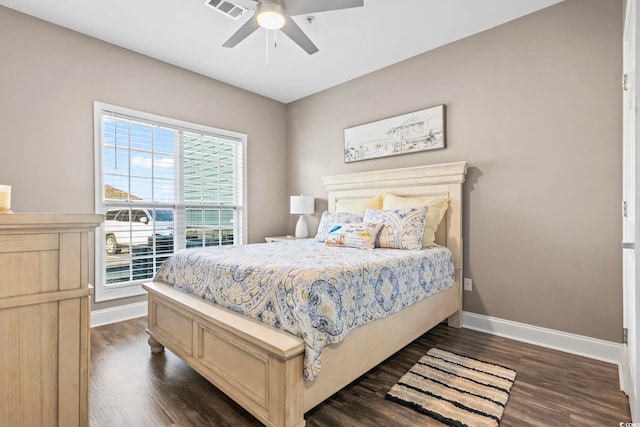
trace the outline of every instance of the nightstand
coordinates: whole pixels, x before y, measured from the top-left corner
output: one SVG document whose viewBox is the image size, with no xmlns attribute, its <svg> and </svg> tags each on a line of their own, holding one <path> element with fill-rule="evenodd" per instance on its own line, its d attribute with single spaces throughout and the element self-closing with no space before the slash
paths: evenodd
<svg viewBox="0 0 640 427">
<path fill-rule="evenodd" d="M 292 235 L 288 235 L 286 236 L 281 236 L 265 237 L 265 241 L 268 243 L 279 242 L 285 241 L 289 241 L 302 240 L 311 239 L 311 237 L 307 238 L 303 238 L 299 239 Z"/>
</svg>

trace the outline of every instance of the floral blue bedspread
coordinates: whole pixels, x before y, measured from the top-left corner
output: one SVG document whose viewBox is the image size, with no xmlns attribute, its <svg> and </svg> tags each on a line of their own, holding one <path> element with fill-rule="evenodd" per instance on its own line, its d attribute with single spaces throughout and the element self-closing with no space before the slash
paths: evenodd
<svg viewBox="0 0 640 427">
<path fill-rule="evenodd" d="M 378 249 L 367 250 L 344 247 L 331 247 L 312 240 L 296 241 L 183 250 L 170 257 L 157 272 L 155 279 L 283 330 L 302 338 L 305 344 L 304 375 L 307 380 L 315 379 L 321 368 L 320 353 L 325 346 L 343 340 L 350 330 L 403 309 L 411 304 L 454 285 L 454 266 L 451 252 L 445 246 L 418 250 Z"/>
</svg>

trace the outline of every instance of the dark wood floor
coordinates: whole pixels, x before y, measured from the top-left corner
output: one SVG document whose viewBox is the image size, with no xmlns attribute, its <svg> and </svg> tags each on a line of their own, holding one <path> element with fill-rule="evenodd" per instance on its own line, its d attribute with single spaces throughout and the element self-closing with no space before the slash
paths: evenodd
<svg viewBox="0 0 640 427">
<path fill-rule="evenodd" d="M 511 367 L 517 371 L 517 377 L 500 426 L 617 426 L 621 422 L 630 422 L 628 399 L 619 389 L 617 366 L 465 329 L 458 330 L 440 325 L 305 415 L 308 426 L 438 426 L 442 424 L 383 398 L 385 393 L 429 348 L 436 347 Z M 146 317 L 92 329 L 91 339 L 91 426 L 133 426 L 137 427 L 188 426 L 261 426 L 259 422 L 214 387 L 170 352 L 152 355 L 146 342 Z"/>
</svg>

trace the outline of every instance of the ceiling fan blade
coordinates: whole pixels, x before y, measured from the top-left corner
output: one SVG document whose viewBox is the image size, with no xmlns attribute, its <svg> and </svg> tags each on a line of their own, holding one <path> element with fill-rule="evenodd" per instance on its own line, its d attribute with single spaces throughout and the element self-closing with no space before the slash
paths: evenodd
<svg viewBox="0 0 640 427">
<path fill-rule="evenodd" d="M 255 10 L 257 5 L 257 1 L 255 0 L 230 0 L 229 3 L 232 3 L 245 8 L 246 9 L 251 10 Z"/>
<path fill-rule="evenodd" d="M 235 46 L 259 28 L 259 26 L 254 16 L 252 16 L 243 26 L 226 41 L 223 45 L 225 47 L 231 48 Z"/>
<path fill-rule="evenodd" d="M 314 54 L 319 50 L 296 23 L 290 17 L 286 22 L 284 26 L 281 30 L 286 35 L 303 49 L 310 55 Z"/>
<path fill-rule="evenodd" d="M 315 0 L 283 0 L 286 10 L 289 15 L 297 15 L 315 13 L 343 9 L 358 7 L 362 7 L 364 4 L 364 0 L 321 0 L 323 1 Z"/>
</svg>

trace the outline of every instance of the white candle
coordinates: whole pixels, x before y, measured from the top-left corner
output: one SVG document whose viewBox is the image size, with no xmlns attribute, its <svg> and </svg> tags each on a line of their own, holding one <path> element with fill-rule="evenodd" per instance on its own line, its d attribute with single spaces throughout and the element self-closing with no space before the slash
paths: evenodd
<svg viewBox="0 0 640 427">
<path fill-rule="evenodd" d="M 9 211 L 11 206 L 11 186 L 9 185 L 0 185 L 0 212 L 5 211 Z"/>
</svg>

